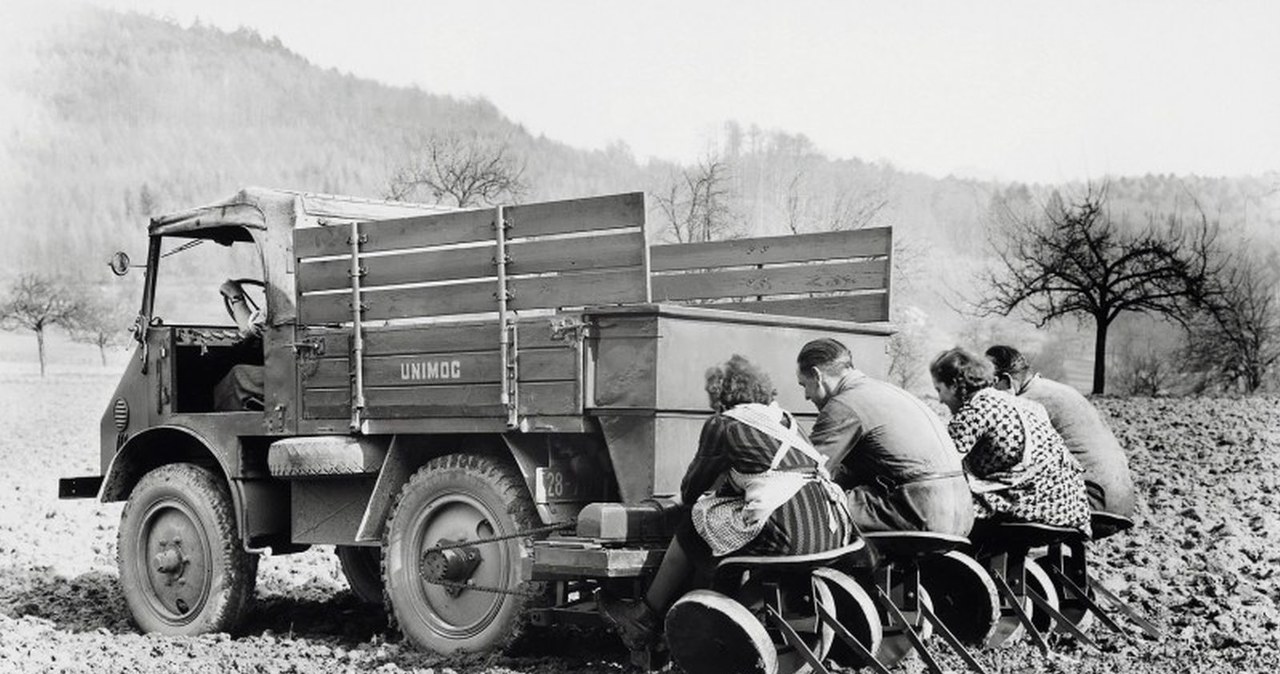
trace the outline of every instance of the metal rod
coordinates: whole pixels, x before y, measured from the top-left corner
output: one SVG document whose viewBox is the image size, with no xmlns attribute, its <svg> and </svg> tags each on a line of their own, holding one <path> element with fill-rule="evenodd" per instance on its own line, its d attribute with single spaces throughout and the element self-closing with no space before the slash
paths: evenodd
<svg viewBox="0 0 1280 674">
<path fill-rule="evenodd" d="M 1033 592 L 1029 592 L 1027 596 L 1032 601 L 1034 605 L 1048 614 L 1055 622 L 1074 636 L 1082 643 L 1092 648 L 1097 651 L 1101 650 L 1094 641 L 1084 634 L 1079 628 L 1056 609 L 1045 599 Z"/>
<path fill-rule="evenodd" d="M 786 642 L 800 653 L 802 657 L 813 669 L 818 674 L 830 674 L 830 670 L 824 666 L 818 657 L 803 641 L 792 627 L 772 606 L 766 605 L 765 609 L 768 619 L 781 634 Z M 818 606 L 816 600 L 814 606 Z"/>
<path fill-rule="evenodd" d="M 932 655 L 925 646 L 922 638 L 913 625 L 893 602 L 890 596 L 882 587 L 877 586 L 877 595 L 880 602 L 885 608 L 889 615 L 902 624 L 908 639 L 912 645 L 920 655 L 928 670 L 934 674 L 942 674 L 942 670 Z"/>
<path fill-rule="evenodd" d="M 889 674 L 889 670 L 875 658 L 873 653 L 855 637 L 823 606 L 819 603 L 815 602 L 814 606 L 821 621 L 834 629 L 836 636 L 860 657 L 865 664 L 869 666 L 879 674 Z"/>
<path fill-rule="evenodd" d="M 1093 580 L 1090 584 L 1098 594 L 1105 598 L 1153 638 L 1158 639 L 1163 635 L 1157 626 L 1139 613 L 1100 583 Z"/>
<path fill-rule="evenodd" d="M 1009 607 L 1031 636 L 1035 644 L 1045 655 L 1049 655 L 1049 647 L 1042 634 L 1038 631 L 1030 618 L 1024 610 L 1019 597 L 1015 595 L 1009 585 L 1001 574 L 992 572 L 992 576 L 997 588 L 1008 603 Z"/>
<path fill-rule="evenodd" d="M 350 246 L 351 254 L 352 320 L 353 320 L 351 357 L 352 371 L 352 390 L 350 428 L 353 432 L 360 432 L 362 413 L 365 407 L 365 401 L 363 387 L 363 353 L 364 349 L 362 323 L 361 284 L 361 271 L 359 255 L 361 246 L 359 224 L 356 220 L 351 225 Z"/>
<path fill-rule="evenodd" d="M 1110 630 L 1131 640 L 1133 636 L 1123 629 L 1094 601 L 1088 597 L 1086 591 L 1077 586 L 1065 573 L 1058 569 L 1050 567 L 1048 572 L 1056 579 L 1064 584 L 1076 597 L 1080 601 L 1085 604 L 1087 610 L 1092 611 Z"/>
<path fill-rule="evenodd" d="M 928 606 L 922 603 L 920 609 L 923 617 L 933 625 L 935 630 L 958 656 L 965 662 L 967 666 L 977 674 L 989 674 L 943 622 Z"/>
<path fill-rule="evenodd" d="M 496 246 L 495 259 L 498 286 L 496 296 L 498 302 L 500 359 L 503 373 L 503 381 L 500 392 L 500 401 L 507 413 L 507 427 L 512 428 L 518 427 L 518 413 L 512 390 L 514 386 L 512 379 L 513 370 L 512 361 L 512 342 L 508 324 L 509 318 L 507 278 L 506 229 L 504 207 L 500 205 L 495 208 L 494 224 Z"/>
</svg>

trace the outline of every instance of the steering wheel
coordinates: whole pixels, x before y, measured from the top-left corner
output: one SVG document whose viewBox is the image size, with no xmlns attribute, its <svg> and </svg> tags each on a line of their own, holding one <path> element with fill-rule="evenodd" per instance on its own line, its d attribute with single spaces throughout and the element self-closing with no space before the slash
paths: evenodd
<svg viewBox="0 0 1280 674">
<path fill-rule="evenodd" d="M 228 279 L 220 288 L 224 303 L 224 308 L 241 331 L 249 331 L 252 327 L 252 316 L 261 310 L 254 299 L 243 290 L 245 285 L 257 286 L 265 291 L 265 284 L 257 279 L 247 278 Z"/>
</svg>

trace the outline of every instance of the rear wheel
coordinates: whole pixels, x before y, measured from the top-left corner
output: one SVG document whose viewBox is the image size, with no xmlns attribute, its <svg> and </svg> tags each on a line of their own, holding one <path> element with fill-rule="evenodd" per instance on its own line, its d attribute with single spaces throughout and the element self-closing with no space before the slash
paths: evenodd
<svg viewBox="0 0 1280 674">
<path fill-rule="evenodd" d="M 479 541 L 522 532 L 541 525 L 526 486 L 515 468 L 493 457 L 456 453 L 431 460 L 405 483 L 389 518 L 384 536 L 383 577 L 390 613 L 405 636 L 417 647 L 439 653 L 482 652 L 504 649 L 515 642 L 526 626 L 528 608 L 540 602 L 546 590 L 543 583 L 525 582 L 521 561 L 528 554 L 522 537 L 485 543 Z"/>
<path fill-rule="evenodd" d="M 185 636 L 234 630 L 253 595 L 258 557 L 243 551 L 230 494 L 225 482 L 208 469 L 186 462 L 162 466 L 147 473 L 135 486 L 124 509 L 118 535 L 118 562 L 122 591 L 136 623 L 143 631 Z"/>
<path fill-rule="evenodd" d="M 1060 604 L 1057 591 L 1047 572 L 1035 561 L 1028 559 L 1026 563 L 1026 581 L 1027 591 L 1037 595 L 1046 601 L 1054 610 L 1058 610 Z M 1034 606 L 1030 616 L 1032 623 L 1041 634 L 1046 634 L 1055 629 L 1056 622 L 1052 616 L 1037 606 Z"/>
<path fill-rule="evenodd" d="M 929 592 L 934 611 L 941 623 L 961 641 L 971 645 L 983 645 L 992 635 L 1000 618 L 1001 602 L 995 584 L 987 570 L 972 557 L 962 552 L 953 550 L 941 555 L 930 555 L 920 559 L 920 584 Z"/>
<path fill-rule="evenodd" d="M 343 546 L 339 545 L 335 550 L 343 573 L 353 594 L 365 603 L 380 605 L 383 601 L 383 580 L 381 574 L 381 546 Z"/>
</svg>

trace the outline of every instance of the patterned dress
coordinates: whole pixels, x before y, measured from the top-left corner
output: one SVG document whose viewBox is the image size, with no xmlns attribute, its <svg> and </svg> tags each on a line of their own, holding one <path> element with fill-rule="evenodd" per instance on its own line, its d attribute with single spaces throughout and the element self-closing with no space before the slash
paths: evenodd
<svg viewBox="0 0 1280 674">
<path fill-rule="evenodd" d="M 1054 431 L 1042 406 L 991 387 L 977 391 L 953 416 L 948 425 L 948 431 L 962 454 L 973 492 L 976 517 L 1009 519 L 1075 528 L 1088 533 L 1090 514 L 1081 467 L 1067 450 L 1061 437 Z"/>
<path fill-rule="evenodd" d="M 806 484 L 789 500 L 773 512 L 758 535 L 734 554 L 789 555 L 816 553 L 837 548 L 852 542 L 855 531 L 841 497 L 838 507 L 832 507 L 830 491 L 821 479 Z M 725 415 L 718 414 L 707 420 L 702 430 L 697 451 L 682 481 L 681 492 L 684 502 L 692 504 L 705 492 L 710 490 L 732 470 L 746 475 L 768 471 L 781 442 L 766 433 Z M 782 458 L 776 470 L 799 471 L 817 471 L 821 466 L 799 450 L 790 449 Z M 741 496 L 731 480 L 723 479 L 716 496 Z M 834 492 L 839 497 L 838 487 Z"/>
</svg>

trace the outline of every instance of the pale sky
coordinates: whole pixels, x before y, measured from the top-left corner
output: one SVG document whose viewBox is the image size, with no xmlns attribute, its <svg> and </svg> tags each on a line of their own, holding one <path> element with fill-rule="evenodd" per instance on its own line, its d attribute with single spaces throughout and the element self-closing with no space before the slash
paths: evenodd
<svg viewBox="0 0 1280 674">
<path fill-rule="evenodd" d="M 88 0 L 98 5 L 137 10 L 189 24 L 195 18 L 228 29 L 244 25 L 280 41 L 312 62 L 378 81 L 462 97 L 483 96 L 526 129 L 581 148 L 599 148 L 621 139 L 639 158 L 695 159 L 727 119 L 807 135 L 827 156 L 883 160 L 906 170 L 1040 182 L 1150 173 L 1217 175 L 1257 174 L 1280 169 L 1280 2 L 886 1 L 882 2 L 699 0 L 647 0 L 638 2 L 350 0 Z"/>
</svg>

